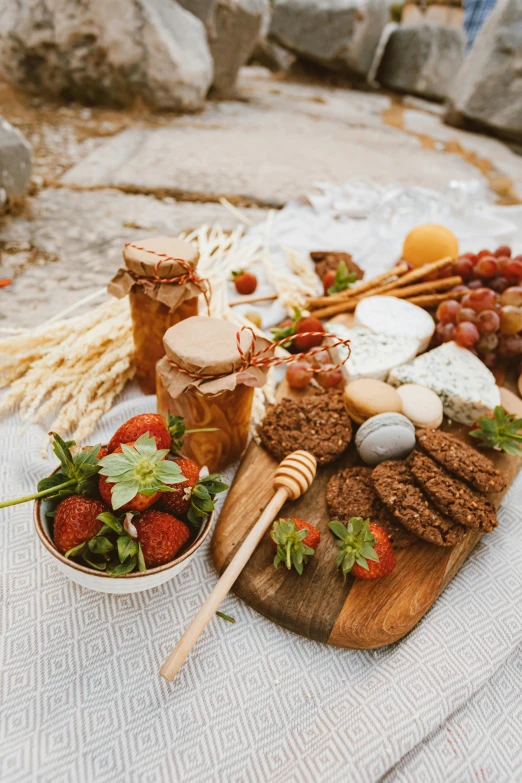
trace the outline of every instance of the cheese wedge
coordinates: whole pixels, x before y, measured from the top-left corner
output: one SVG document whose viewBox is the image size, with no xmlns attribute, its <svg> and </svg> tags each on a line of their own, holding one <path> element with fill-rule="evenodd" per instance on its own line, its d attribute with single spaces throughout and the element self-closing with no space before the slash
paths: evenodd
<svg viewBox="0 0 522 783">
<path fill-rule="evenodd" d="M 372 296 L 360 301 L 355 310 L 355 325 L 364 327 L 375 333 L 399 337 L 413 337 L 419 341 L 418 353 L 422 353 L 428 348 L 435 329 L 435 322 L 429 313 L 420 307 L 407 301 L 390 296 Z"/>
<path fill-rule="evenodd" d="M 350 340 L 351 353 L 349 358 L 342 368 L 345 379 L 347 383 L 360 378 L 372 378 L 378 380 L 385 381 L 390 371 L 396 366 L 410 361 L 417 354 L 419 343 L 416 338 L 401 337 L 382 334 L 374 334 L 370 330 L 360 327 L 348 328 L 340 324 L 329 322 L 328 331 L 340 337 Z M 334 361 L 342 361 L 346 356 L 347 350 L 343 345 L 332 351 L 334 355 Z"/>
</svg>

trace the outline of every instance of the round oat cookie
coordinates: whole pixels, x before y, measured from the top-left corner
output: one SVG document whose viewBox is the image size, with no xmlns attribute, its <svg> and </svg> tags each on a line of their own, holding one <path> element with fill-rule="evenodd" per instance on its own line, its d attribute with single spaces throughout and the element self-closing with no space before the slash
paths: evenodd
<svg viewBox="0 0 522 783">
<path fill-rule="evenodd" d="M 499 524 L 493 506 L 480 495 L 471 489 L 462 482 L 451 476 L 431 458 L 418 451 L 414 451 L 410 457 L 408 464 L 416 482 L 439 510 L 457 522 L 469 528 L 490 532 Z"/>
<path fill-rule="evenodd" d="M 362 517 L 376 523 L 385 529 L 394 547 L 398 549 L 407 547 L 417 538 L 402 526 L 385 507 L 374 490 L 371 479 L 372 469 L 367 467 L 352 467 L 340 471 L 329 480 L 326 491 L 326 498 L 330 516 L 345 521 L 353 517 Z"/>
<path fill-rule="evenodd" d="M 440 546 L 452 546 L 463 538 L 466 528 L 438 512 L 421 490 L 415 484 L 413 476 L 408 466 L 403 461 L 386 461 L 374 468 L 372 475 L 372 481 L 377 494 L 388 509 L 407 529 L 420 538 Z"/>
<path fill-rule="evenodd" d="M 319 465 L 325 465 L 335 460 L 347 449 L 352 437 L 352 423 L 345 408 L 341 391 L 325 391 L 297 401 L 286 399 L 269 409 L 261 425 L 259 433 L 262 444 L 273 457 L 279 461 L 295 450 L 302 449 L 309 451 L 315 456 Z"/>
<path fill-rule="evenodd" d="M 427 428 L 416 431 L 417 440 L 420 448 L 450 473 L 470 484 L 481 492 L 500 492 L 506 488 L 506 480 L 489 459 L 474 448 L 461 441 L 450 434 L 436 429 Z"/>
</svg>

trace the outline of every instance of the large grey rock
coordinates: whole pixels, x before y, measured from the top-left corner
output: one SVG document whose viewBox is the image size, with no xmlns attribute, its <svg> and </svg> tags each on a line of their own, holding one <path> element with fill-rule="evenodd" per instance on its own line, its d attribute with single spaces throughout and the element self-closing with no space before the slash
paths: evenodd
<svg viewBox="0 0 522 783">
<path fill-rule="evenodd" d="M 465 38 L 462 30 L 455 27 L 431 24 L 419 24 L 408 26 L 401 26 L 392 32 L 387 44 L 377 72 L 377 81 L 386 88 L 437 100 L 444 100 L 448 93 L 451 83 L 463 61 L 465 50 Z"/>
<path fill-rule="evenodd" d="M 453 85 L 450 95 L 450 119 L 463 117 L 488 127 L 506 137 L 522 141 L 522 0 L 500 0 L 484 24 Z"/>
<path fill-rule="evenodd" d="M 212 80 L 213 68 L 203 24 L 172 0 L 62 0 L 0 0 L 0 72 L 6 80 L 24 90 L 92 103 L 129 104 L 138 96 L 154 108 L 170 110 L 191 111 L 201 107 Z"/>
<path fill-rule="evenodd" d="M 258 40 L 252 55 L 252 61 L 267 68 L 272 71 L 277 73 L 290 71 L 297 59 L 295 54 L 271 39 L 263 39 Z"/>
<path fill-rule="evenodd" d="M 270 34 L 285 47 L 294 51 L 304 58 L 335 70 L 347 70 L 360 76 L 366 76 L 370 67 L 383 29 L 388 19 L 389 14 L 386 0 L 274 0 Z"/>
<path fill-rule="evenodd" d="M 31 147 L 21 132 L 0 116 L 0 209 L 6 201 L 21 197 L 24 194 L 31 175 L 32 166 L 31 155 Z"/>
<path fill-rule="evenodd" d="M 205 24 L 210 49 L 214 63 L 214 74 L 213 87 L 218 94 L 225 96 L 233 93 L 239 70 L 250 58 L 266 20 L 269 16 L 269 0 L 179 0 L 182 6 L 196 16 Z"/>
</svg>

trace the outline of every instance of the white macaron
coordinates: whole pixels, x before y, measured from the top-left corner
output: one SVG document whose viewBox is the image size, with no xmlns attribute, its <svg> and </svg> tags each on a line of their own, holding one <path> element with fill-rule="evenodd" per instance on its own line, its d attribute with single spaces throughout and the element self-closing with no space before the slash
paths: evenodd
<svg viewBox="0 0 522 783">
<path fill-rule="evenodd" d="M 405 384 L 396 388 L 402 402 L 402 412 L 413 424 L 417 428 L 437 428 L 441 425 L 443 418 L 443 405 L 439 396 L 432 390 L 419 384 Z"/>
</svg>

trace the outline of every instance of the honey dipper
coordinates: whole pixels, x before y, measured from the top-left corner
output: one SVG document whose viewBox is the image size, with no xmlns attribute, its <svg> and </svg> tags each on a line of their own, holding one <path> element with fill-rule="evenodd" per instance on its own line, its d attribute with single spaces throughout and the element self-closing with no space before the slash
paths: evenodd
<svg viewBox="0 0 522 783">
<path fill-rule="evenodd" d="M 317 463 L 315 457 L 307 451 L 299 450 L 292 453 L 282 461 L 275 472 L 273 486 L 275 493 L 237 551 L 212 591 L 183 635 L 160 669 L 160 673 L 168 682 L 173 679 L 244 567 L 267 529 L 271 524 L 286 501 L 300 497 L 310 486 L 315 478 Z"/>
</svg>

